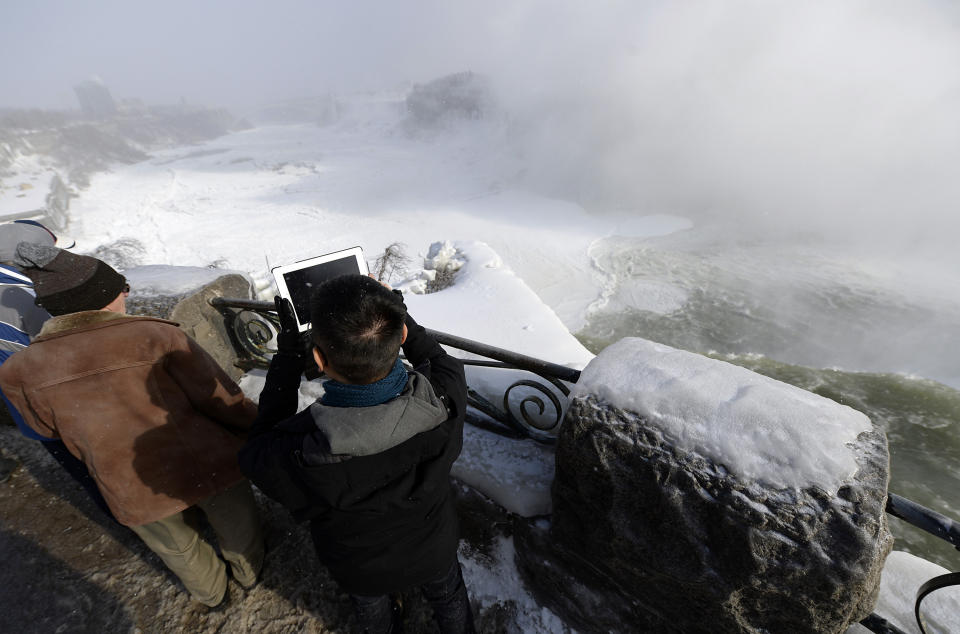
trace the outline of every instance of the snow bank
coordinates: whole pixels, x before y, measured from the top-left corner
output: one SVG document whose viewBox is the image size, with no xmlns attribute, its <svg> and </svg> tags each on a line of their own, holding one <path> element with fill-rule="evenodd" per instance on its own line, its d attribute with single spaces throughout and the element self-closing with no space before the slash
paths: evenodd
<svg viewBox="0 0 960 634">
<path fill-rule="evenodd" d="M 508 511 L 526 517 L 549 514 L 552 510 L 550 491 L 554 476 L 555 462 L 553 449 L 531 440 L 509 440 L 490 432 L 466 424 L 464 431 L 463 450 L 452 470 L 452 475 L 483 493 Z"/>
<path fill-rule="evenodd" d="M 553 633 L 567 631 L 562 620 L 547 608 L 541 607 L 528 591 L 515 565 L 515 548 L 513 539 L 500 537 L 495 544 L 494 552 L 488 555 L 474 552 L 468 548 L 461 547 L 459 555 L 462 566 L 464 579 L 471 598 L 476 603 L 487 606 L 497 604 L 506 605 L 511 603 L 516 607 L 515 620 L 516 628 L 508 631 L 531 633 L 546 632 Z"/>
<path fill-rule="evenodd" d="M 46 209 L 46 198 L 50 191 L 50 183 L 56 172 L 43 164 L 39 156 L 20 156 L 16 158 L 0 182 L 0 219 L 12 219 L 31 212 L 41 212 Z"/>
<path fill-rule="evenodd" d="M 412 314 L 423 326 L 571 367 L 581 368 L 594 357 L 567 329 L 558 317 L 500 257 L 489 245 L 481 242 L 457 241 L 454 245 L 458 259 L 465 261 L 457 272 L 454 285 L 437 293 L 427 294 L 405 294 L 405 301 Z"/>
<path fill-rule="evenodd" d="M 124 270 L 123 274 L 131 285 L 131 295 L 178 295 L 189 292 L 212 282 L 223 275 L 234 274 L 243 275 L 249 278 L 244 272 L 202 267 L 189 267 L 162 265 L 144 265 Z"/>
<path fill-rule="evenodd" d="M 616 407 L 636 412 L 658 428 L 680 448 L 701 454 L 743 479 L 761 481 L 776 488 L 802 489 L 815 485 L 832 494 L 858 470 L 853 453 L 846 445 L 872 426 L 867 417 L 851 408 L 731 364 L 637 338 L 627 338 L 607 348 L 588 365 L 571 396 L 592 394 Z"/>
</svg>

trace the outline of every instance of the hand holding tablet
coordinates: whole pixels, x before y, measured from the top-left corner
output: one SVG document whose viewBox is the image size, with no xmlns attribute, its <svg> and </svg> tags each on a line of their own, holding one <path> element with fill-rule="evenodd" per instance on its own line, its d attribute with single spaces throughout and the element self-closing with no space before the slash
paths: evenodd
<svg viewBox="0 0 960 634">
<path fill-rule="evenodd" d="M 344 275 L 353 274 L 368 275 L 368 268 L 360 246 L 307 259 L 292 264 L 275 267 L 272 270 L 281 297 L 288 299 L 292 302 L 300 333 L 310 329 L 310 298 L 313 288 L 327 280 Z"/>
</svg>

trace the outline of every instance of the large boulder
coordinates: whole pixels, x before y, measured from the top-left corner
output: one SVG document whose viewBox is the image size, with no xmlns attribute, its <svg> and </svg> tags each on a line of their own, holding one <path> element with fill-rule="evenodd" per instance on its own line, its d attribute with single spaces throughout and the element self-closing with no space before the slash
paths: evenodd
<svg viewBox="0 0 960 634">
<path fill-rule="evenodd" d="M 735 366 L 633 338 L 611 346 L 585 369 L 558 440 L 552 523 L 547 530 L 531 524 L 518 534 L 528 548 L 518 548 L 519 562 L 541 599 L 575 626 L 586 631 L 775 632 L 840 632 L 869 614 L 876 599 L 883 562 L 893 543 L 884 513 L 889 459 L 885 437 L 862 413 Z"/>
<path fill-rule="evenodd" d="M 238 357 L 231 333 L 227 331 L 225 319 L 209 302 L 213 297 L 225 297 L 247 299 L 254 297 L 250 279 L 240 272 L 193 267 L 179 267 L 152 265 L 132 268 L 124 271 L 133 291 L 127 301 L 128 313 L 154 316 L 177 322 L 180 328 L 200 344 L 235 381 L 244 373 L 237 365 Z"/>
</svg>

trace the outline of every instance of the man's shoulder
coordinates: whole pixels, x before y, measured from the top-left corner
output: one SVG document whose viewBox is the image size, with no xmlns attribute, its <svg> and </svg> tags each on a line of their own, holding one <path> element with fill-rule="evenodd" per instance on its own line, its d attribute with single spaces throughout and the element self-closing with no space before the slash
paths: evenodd
<svg viewBox="0 0 960 634">
<path fill-rule="evenodd" d="M 83 311 L 54 317 L 47 321 L 35 341 L 39 342 L 67 335 L 76 334 L 115 327 L 132 328 L 141 330 L 152 329 L 174 336 L 174 332 L 185 335 L 177 327 L 177 323 L 154 317 L 122 314 L 106 311 Z"/>
</svg>

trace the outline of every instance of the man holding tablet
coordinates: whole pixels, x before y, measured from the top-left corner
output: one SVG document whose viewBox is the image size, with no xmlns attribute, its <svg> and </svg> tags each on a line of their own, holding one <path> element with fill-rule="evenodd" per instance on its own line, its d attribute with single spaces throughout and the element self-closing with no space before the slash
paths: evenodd
<svg viewBox="0 0 960 634">
<path fill-rule="evenodd" d="M 290 300 L 276 297 L 281 324 L 277 352 L 272 361 L 260 399 L 258 416 L 240 453 L 241 470 L 266 494 L 284 505 L 298 521 L 310 520 L 316 552 L 344 591 L 352 595 L 361 632 L 400 632 L 403 612 L 389 596 L 419 585 L 443 633 L 475 632 L 472 615 L 457 556 L 458 525 L 449 472 L 461 450 L 467 387 L 461 362 L 447 354 L 433 338 L 408 315 L 401 296 L 367 276 L 356 274 L 334 278 L 313 289 L 310 304 L 310 353 L 302 346 L 301 328 Z M 306 354 L 312 354 L 319 368 L 328 375 L 323 397 L 303 411 L 296 413 L 301 372 Z M 398 356 L 401 347 L 414 370 L 406 370 Z"/>
</svg>

